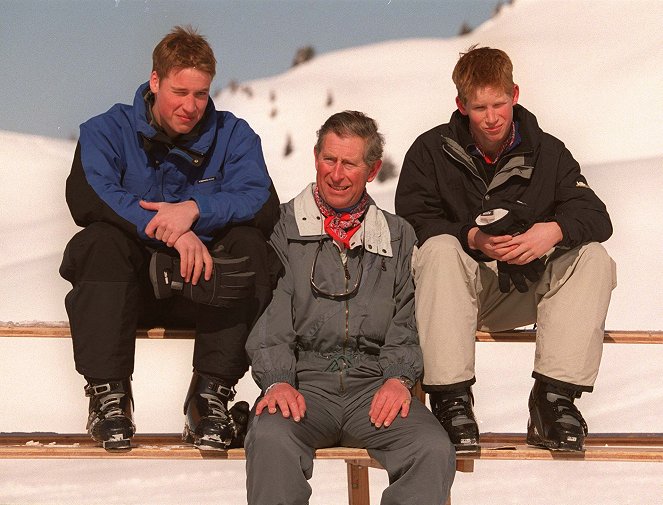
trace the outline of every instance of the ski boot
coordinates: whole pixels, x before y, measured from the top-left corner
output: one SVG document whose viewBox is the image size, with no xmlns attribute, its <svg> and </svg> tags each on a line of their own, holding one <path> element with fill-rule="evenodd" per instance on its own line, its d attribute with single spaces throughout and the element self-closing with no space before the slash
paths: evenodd
<svg viewBox="0 0 663 505">
<path fill-rule="evenodd" d="M 86 428 L 94 440 L 101 443 L 104 449 L 111 451 L 129 449 L 131 445 L 131 438 L 135 433 L 135 426 L 133 420 L 133 400 L 131 386 L 131 380 L 127 378 L 122 380 L 100 381 L 88 382 L 84 389 L 86 396 L 90 398 L 89 403 L 89 415 Z"/>
<path fill-rule="evenodd" d="M 184 406 L 184 412 L 186 417 L 183 438 L 184 442 L 191 443 L 197 448 L 205 450 L 224 450 L 230 447 L 233 441 L 241 437 L 241 442 L 243 443 L 242 427 L 237 424 L 228 410 L 228 402 L 232 400 L 235 394 L 234 385 L 223 380 L 206 376 L 194 372 L 190 386 Z M 244 410 L 246 410 L 243 420 L 245 434 L 248 418 L 248 404 L 244 402 L 239 402 L 234 408 L 239 418 Z"/>
<path fill-rule="evenodd" d="M 542 447 L 553 450 L 566 451 L 583 451 L 585 438 L 588 432 L 588 427 L 580 412 L 574 404 L 574 399 L 580 397 L 581 392 L 572 388 L 566 388 L 536 380 L 529 398 L 529 410 L 530 414 L 526 440 L 529 445 Z"/>
<path fill-rule="evenodd" d="M 432 412 L 447 432 L 451 441 L 454 445 L 457 453 L 474 452 L 479 449 L 479 429 L 473 411 L 474 398 L 470 388 L 461 391 L 439 392 L 429 393 Z"/>
</svg>

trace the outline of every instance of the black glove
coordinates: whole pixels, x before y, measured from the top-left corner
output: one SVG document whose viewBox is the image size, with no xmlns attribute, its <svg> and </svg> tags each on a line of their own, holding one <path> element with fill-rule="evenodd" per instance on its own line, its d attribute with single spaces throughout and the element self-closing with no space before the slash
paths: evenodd
<svg viewBox="0 0 663 505">
<path fill-rule="evenodd" d="M 250 414 L 250 408 L 247 402 L 243 401 L 238 401 L 229 410 L 229 414 L 234 422 L 234 431 L 231 443 L 230 443 L 229 448 L 241 448 L 244 446 L 244 442 L 247 431 Z"/>
<path fill-rule="evenodd" d="M 515 236 L 528 230 L 532 223 L 531 210 L 525 203 L 517 201 L 516 203 L 505 205 L 506 208 L 497 208 L 488 210 L 480 214 L 475 221 L 480 230 L 489 235 L 495 236 L 510 235 Z M 528 291 L 527 279 L 532 282 L 538 281 L 545 268 L 545 264 L 538 258 L 524 265 L 509 264 L 501 261 L 497 261 L 498 277 L 499 288 L 502 293 L 509 293 L 511 282 L 519 292 L 523 293 Z"/>
<path fill-rule="evenodd" d="M 158 250 L 151 257 L 149 272 L 155 295 L 157 299 L 167 298 L 175 294 L 179 294 L 195 302 L 220 307 L 230 307 L 236 302 L 253 296 L 255 289 L 255 272 L 249 271 L 249 257 L 235 258 L 223 252 L 218 253 L 219 257 L 213 257 L 213 269 L 211 278 L 207 282 L 202 275 L 196 285 L 184 281 L 180 273 L 180 258 Z"/>
<path fill-rule="evenodd" d="M 542 274 L 545 270 L 545 264 L 540 259 L 536 259 L 526 264 L 522 265 L 511 264 L 497 260 L 498 278 L 499 288 L 502 293 L 510 293 L 510 287 L 511 281 L 519 292 L 524 293 L 528 291 L 527 279 L 533 283 L 539 280 Z"/>
<path fill-rule="evenodd" d="M 528 230 L 534 222 L 531 215 L 531 210 L 525 203 L 519 202 L 506 205 L 502 208 L 494 208 L 481 213 L 476 217 L 475 222 L 481 231 L 489 235 L 495 236 L 510 235 L 515 236 Z"/>
</svg>

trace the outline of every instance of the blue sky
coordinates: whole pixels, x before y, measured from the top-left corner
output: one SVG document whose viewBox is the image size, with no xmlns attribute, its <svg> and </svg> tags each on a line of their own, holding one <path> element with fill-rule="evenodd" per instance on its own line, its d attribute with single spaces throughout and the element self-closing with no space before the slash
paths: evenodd
<svg viewBox="0 0 663 505">
<path fill-rule="evenodd" d="M 191 24 L 207 37 L 220 64 L 213 87 L 216 92 L 232 79 L 242 81 L 279 74 L 289 68 L 297 48 L 310 45 L 320 54 L 344 48 L 387 40 L 418 37 L 450 37 L 456 35 L 464 21 L 474 28 L 490 17 L 499 0 L 0 0 L 0 90 L 0 129 L 62 138 L 77 137 L 80 122 L 106 110 L 116 102 L 130 103 L 138 84 L 147 80 L 151 67 L 151 53 L 154 46 L 175 24 Z"/>
</svg>

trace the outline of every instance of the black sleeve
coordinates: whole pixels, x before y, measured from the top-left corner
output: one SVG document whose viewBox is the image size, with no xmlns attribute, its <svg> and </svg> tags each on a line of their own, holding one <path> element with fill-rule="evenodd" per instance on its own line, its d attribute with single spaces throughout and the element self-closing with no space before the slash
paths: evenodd
<svg viewBox="0 0 663 505">
<path fill-rule="evenodd" d="M 65 196 L 71 215 L 78 226 L 84 227 L 94 222 L 105 222 L 115 225 L 131 236 L 140 239 L 134 224 L 126 220 L 113 211 L 97 194 L 86 179 L 81 160 L 81 146 L 78 142 L 75 152 L 70 173 L 66 181 Z"/>
</svg>

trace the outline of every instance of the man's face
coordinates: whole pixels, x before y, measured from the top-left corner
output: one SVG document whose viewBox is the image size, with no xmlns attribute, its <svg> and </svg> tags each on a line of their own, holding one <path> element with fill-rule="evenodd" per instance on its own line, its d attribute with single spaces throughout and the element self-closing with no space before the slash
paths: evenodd
<svg viewBox="0 0 663 505">
<path fill-rule="evenodd" d="M 172 139 L 179 135 L 189 133 L 203 116 L 208 101 L 211 78 L 209 74 L 193 68 L 171 70 L 166 77 L 160 78 L 154 70 L 150 78 L 150 90 L 156 95 L 152 111 L 154 119 L 166 132 Z"/>
<path fill-rule="evenodd" d="M 517 104 L 519 92 L 518 86 L 514 85 L 512 96 L 508 94 L 502 89 L 489 86 L 477 89 L 473 97 L 463 104 L 457 96 L 456 101 L 457 107 L 462 114 L 468 116 L 470 129 L 475 141 L 488 153 L 495 154 L 510 133 L 513 119 L 513 106 Z"/>
<path fill-rule="evenodd" d="M 367 183 L 371 181 L 376 177 L 381 165 L 381 160 L 376 161 L 371 168 L 364 162 L 365 140 L 357 136 L 340 137 L 331 131 L 323 137 L 320 152 L 314 150 L 316 173 L 316 183 L 320 193 L 325 202 L 337 209 L 342 209 L 351 207 L 359 201 Z"/>
</svg>

